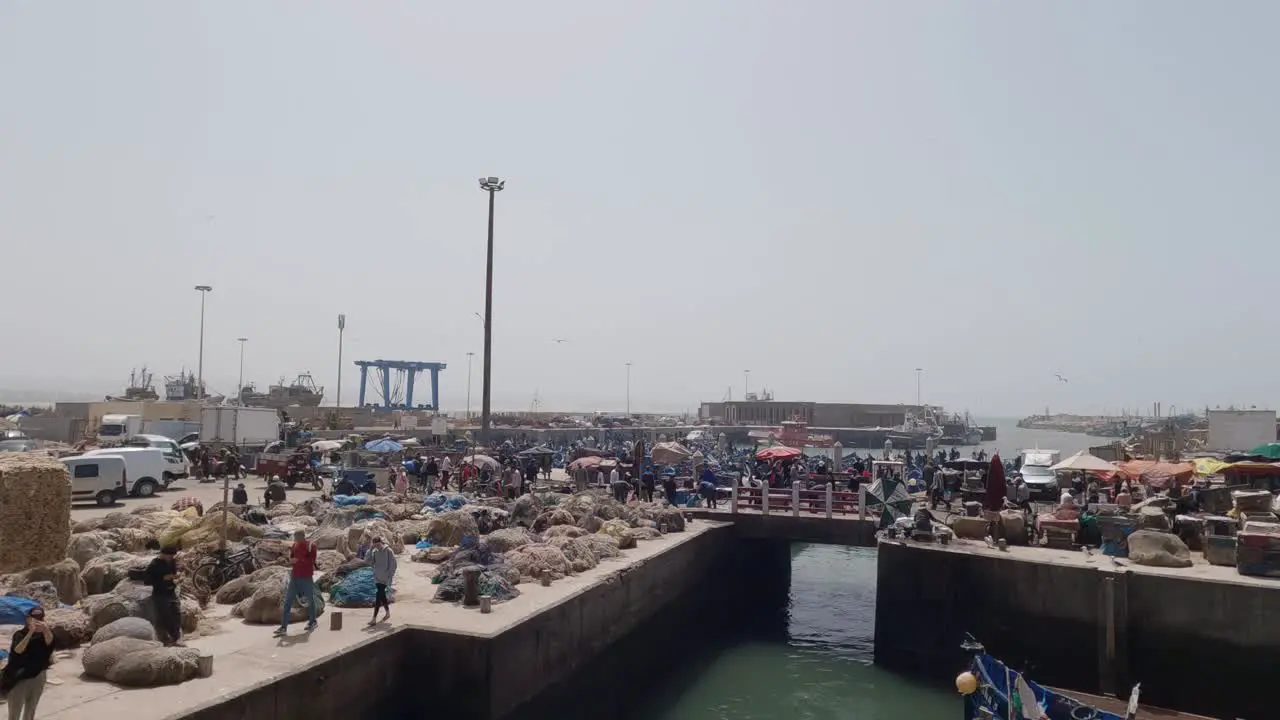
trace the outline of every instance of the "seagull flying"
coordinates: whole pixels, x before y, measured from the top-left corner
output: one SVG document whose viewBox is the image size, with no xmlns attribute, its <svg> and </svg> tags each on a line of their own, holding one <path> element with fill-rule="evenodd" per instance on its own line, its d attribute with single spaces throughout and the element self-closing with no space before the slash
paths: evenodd
<svg viewBox="0 0 1280 720">
<path fill-rule="evenodd" d="M 1059 383 L 1069 383 L 1068 379 L 1059 373 L 1055 373 L 1055 377 Z"/>
<path fill-rule="evenodd" d="M 566 342 L 567 342 L 567 339 L 563 338 L 552 338 L 552 342 L 559 344 Z"/>
</svg>

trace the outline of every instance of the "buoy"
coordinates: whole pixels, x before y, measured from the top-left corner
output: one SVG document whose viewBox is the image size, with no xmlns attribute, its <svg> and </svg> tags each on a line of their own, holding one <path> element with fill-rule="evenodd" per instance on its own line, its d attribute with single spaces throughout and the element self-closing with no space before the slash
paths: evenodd
<svg viewBox="0 0 1280 720">
<path fill-rule="evenodd" d="M 959 693 L 963 695 L 970 695 L 977 691 L 979 684 L 977 677 L 971 672 L 966 671 L 958 675 L 956 679 L 956 687 Z"/>
</svg>

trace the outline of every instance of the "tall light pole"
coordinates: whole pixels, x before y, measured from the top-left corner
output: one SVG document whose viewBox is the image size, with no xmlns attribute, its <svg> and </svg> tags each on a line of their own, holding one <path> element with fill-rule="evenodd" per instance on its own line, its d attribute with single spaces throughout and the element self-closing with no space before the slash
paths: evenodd
<svg viewBox="0 0 1280 720">
<path fill-rule="evenodd" d="M 237 340 L 240 346 L 239 379 L 238 379 L 236 400 L 238 404 L 243 405 L 243 376 L 244 358 L 245 344 L 249 338 L 240 336 Z"/>
<path fill-rule="evenodd" d="M 337 383 L 335 402 L 335 408 L 341 409 L 342 364 L 343 344 L 343 335 L 345 328 L 345 314 L 339 313 L 337 317 L 337 324 L 339 332 L 338 354 Z"/>
<path fill-rule="evenodd" d="M 479 178 L 480 187 L 489 194 L 488 211 L 486 278 L 483 363 L 481 441 L 485 446 L 489 445 L 491 402 L 491 349 L 492 321 L 493 249 L 495 198 L 497 192 L 502 191 L 506 182 L 496 177 Z"/>
<path fill-rule="evenodd" d="M 921 377 L 923 372 L 922 368 L 916 367 L 915 371 L 917 378 L 917 408 L 919 409 L 921 406 Z"/>
<path fill-rule="evenodd" d="M 198 285 L 193 288 L 201 293 L 200 333 L 199 342 L 198 369 L 198 374 L 196 392 L 197 399 L 202 399 L 204 395 L 203 374 L 203 351 L 204 331 L 205 309 L 205 300 L 206 296 L 213 288 L 208 285 Z"/>
<path fill-rule="evenodd" d="M 751 369 L 744 370 L 744 388 L 743 399 L 744 401 L 748 399 L 747 396 L 749 392 L 749 376 L 751 371 Z"/>
<path fill-rule="evenodd" d="M 626 414 L 630 417 L 630 382 L 631 366 L 633 364 L 629 361 L 625 363 L 626 367 Z"/>
<path fill-rule="evenodd" d="M 467 389 L 466 412 L 466 417 L 469 423 L 471 418 L 470 411 L 471 413 L 472 364 L 472 360 L 474 356 L 475 352 L 467 352 L 466 355 L 468 359 Z"/>
</svg>

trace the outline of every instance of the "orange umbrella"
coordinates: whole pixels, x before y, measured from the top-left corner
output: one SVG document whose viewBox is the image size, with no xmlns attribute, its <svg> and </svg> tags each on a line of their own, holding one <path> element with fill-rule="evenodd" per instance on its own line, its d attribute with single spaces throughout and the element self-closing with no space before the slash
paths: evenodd
<svg viewBox="0 0 1280 720">
<path fill-rule="evenodd" d="M 763 460 L 788 459 L 797 457 L 801 455 L 802 451 L 798 449 L 784 446 L 776 446 L 759 450 L 756 455 L 756 459 Z"/>
</svg>

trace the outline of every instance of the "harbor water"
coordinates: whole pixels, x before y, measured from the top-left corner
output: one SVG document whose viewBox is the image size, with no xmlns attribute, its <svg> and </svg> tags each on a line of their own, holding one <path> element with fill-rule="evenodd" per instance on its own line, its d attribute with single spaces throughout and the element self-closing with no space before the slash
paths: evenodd
<svg viewBox="0 0 1280 720">
<path fill-rule="evenodd" d="M 954 720 L 962 710 L 955 691 L 923 685 L 872 665 L 876 569 L 875 549 L 796 544 L 792 549 L 792 570 L 786 604 L 776 622 L 743 627 L 738 637 L 720 645 L 687 671 L 689 676 L 654 686 L 652 693 L 627 716 L 627 720 L 903 720 Z"/>
</svg>

